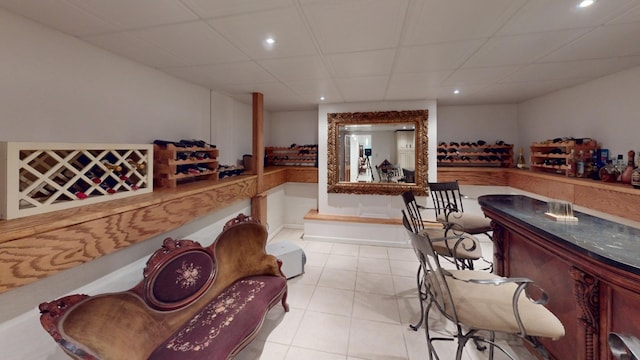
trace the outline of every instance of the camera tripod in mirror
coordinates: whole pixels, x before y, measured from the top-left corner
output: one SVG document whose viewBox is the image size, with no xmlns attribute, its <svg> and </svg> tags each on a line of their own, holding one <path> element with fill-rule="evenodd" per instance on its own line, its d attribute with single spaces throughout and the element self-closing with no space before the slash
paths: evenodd
<svg viewBox="0 0 640 360">
<path fill-rule="evenodd" d="M 372 153 L 372 148 L 367 148 L 369 149 L 364 149 L 364 158 L 360 158 L 360 165 L 358 174 L 356 179 L 359 183 L 360 181 L 367 182 L 373 182 L 374 178 L 372 169 L 370 161 L 370 157 Z"/>
</svg>

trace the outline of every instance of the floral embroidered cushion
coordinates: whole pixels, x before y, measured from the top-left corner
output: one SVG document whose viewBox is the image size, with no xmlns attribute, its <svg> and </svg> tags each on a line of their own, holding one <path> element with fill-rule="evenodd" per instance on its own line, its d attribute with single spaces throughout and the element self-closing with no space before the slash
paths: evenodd
<svg viewBox="0 0 640 360">
<path fill-rule="evenodd" d="M 225 360 L 235 355 L 246 343 L 254 338 L 263 321 L 265 314 L 277 301 L 286 289 L 286 281 L 283 277 L 271 276 L 251 276 L 237 281 L 230 286 L 189 320 L 182 328 L 171 336 L 153 352 L 149 359 L 160 359 L 164 360 L 175 359 L 185 360 L 192 359 Z"/>
<path fill-rule="evenodd" d="M 149 305 L 161 310 L 170 310 L 179 308 L 193 301 L 203 294 L 214 279 L 216 268 L 213 256 L 207 248 L 203 248 L 195 242 L 187 240 L 180 240 L 166 239 L 163 245 L 164 250 L 160 253 L 156 252 L 156 258 L 152 258 L 148 263 L 148 267 L 145 272 L 144 296 Z"/>
</svg>

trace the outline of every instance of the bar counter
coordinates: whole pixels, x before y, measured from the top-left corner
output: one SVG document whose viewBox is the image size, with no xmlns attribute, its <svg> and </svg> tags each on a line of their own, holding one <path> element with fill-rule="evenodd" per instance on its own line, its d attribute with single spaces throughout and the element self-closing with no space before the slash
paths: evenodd
<svg viewBox="0 0 640 360">
<path fill-rule="evenodd" d="M 548 203 L 522 195 L 486 195 L 478 198 L 478 202 L 486 216 L 492 220 L 494 248 L 494 268 L 499 275 L 515 277 L 523 276 L 530 278 L 547 291 L 551 299 L 547 306 L 565 324 L 566 336 L 556 341 L 542 340 L 555 359 L 613 359 L 608 347 L 607 336 L 610 331 L 636 336 L 640 336 L 640 229 L 575 211 L 578 222 L 562 222 L 545 217 Z"/>
</svg>

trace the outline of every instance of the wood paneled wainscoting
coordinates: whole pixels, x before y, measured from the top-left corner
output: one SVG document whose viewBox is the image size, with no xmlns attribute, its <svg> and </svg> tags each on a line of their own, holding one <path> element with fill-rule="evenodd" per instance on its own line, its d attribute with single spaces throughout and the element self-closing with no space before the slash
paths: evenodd
<svg viewBox="0 0 640 360">
<path fill-rule="evenodd" d="M 637 240 L 640 236 L 640 229 L 624 225 L 579 212 L 574 213 L 579 221 L 569 224 L 556 221 L 545 217 L 546 202 L 520 195 L 487 195 L 477 198 L 485 215 L 491 219 L 494 230 L 494 264 L 496 273 L 505 276 L 530 278 L 547 292 L 550 298 L 547 306 L 564 324 L 566 335 L 557 341 L 541 340 L 554 359 L 574 359 L 597 360 L 613 359 L 607 339 L 609 333 L 613 332 L 640 337 L 640 247 Z"/>
<path fill-rule="evenodd" d="M 629 185 L 625 185 L 618 183 L 608 183 L 590 179 L 572 178 L 560 175 L 533 172 L 526 170 L 515 169 L 470 167 L 468 168 L 438 168 L 438 181 L 453 181 L 457 180 L 463 185 L 480 185 L 507 186 L 537 194 L 550 198 L 572 202 L 575 205 L 617 216 L 634 221 L 640 222 L 640 189 L 635 189 Z"/>
<path fill-rule="evenodd" d="M 256 195 L 257 175 L 241 175 L 223 179 L 217 182 L 203 181 L 182 184 L 173 189 L 156 189 L 151 193 L 90 205 L 12 220 L 0 220 L 0 293 L 28 284 L 59 272 L 82 264 L 172 230 L 239 201 L 252 198 Z M 299 169 L 291 167 L 267 168 L 264 176 L 269 185 L 266 189 L 288 182 L 317 182 L 317 168 Z"/>
</svg>

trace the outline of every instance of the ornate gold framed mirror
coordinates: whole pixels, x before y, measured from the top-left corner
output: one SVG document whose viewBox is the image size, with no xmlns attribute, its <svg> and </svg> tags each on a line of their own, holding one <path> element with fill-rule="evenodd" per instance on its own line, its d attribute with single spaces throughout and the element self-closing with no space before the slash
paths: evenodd
<svg viewBox="0 0 640 360">
<path fill-rule="evenodd" d="M 328 156 L 327 160 L 328 180 L 328 193 L 339 193 L 397 195 L 410 189 L 417 195 L 427 195 L 426 177 L 428 168 L 427 154 L 428 146 L 427 128 L 428 110 L 399 111 L 336 113 L 328 113 Z"/>
</svg>

